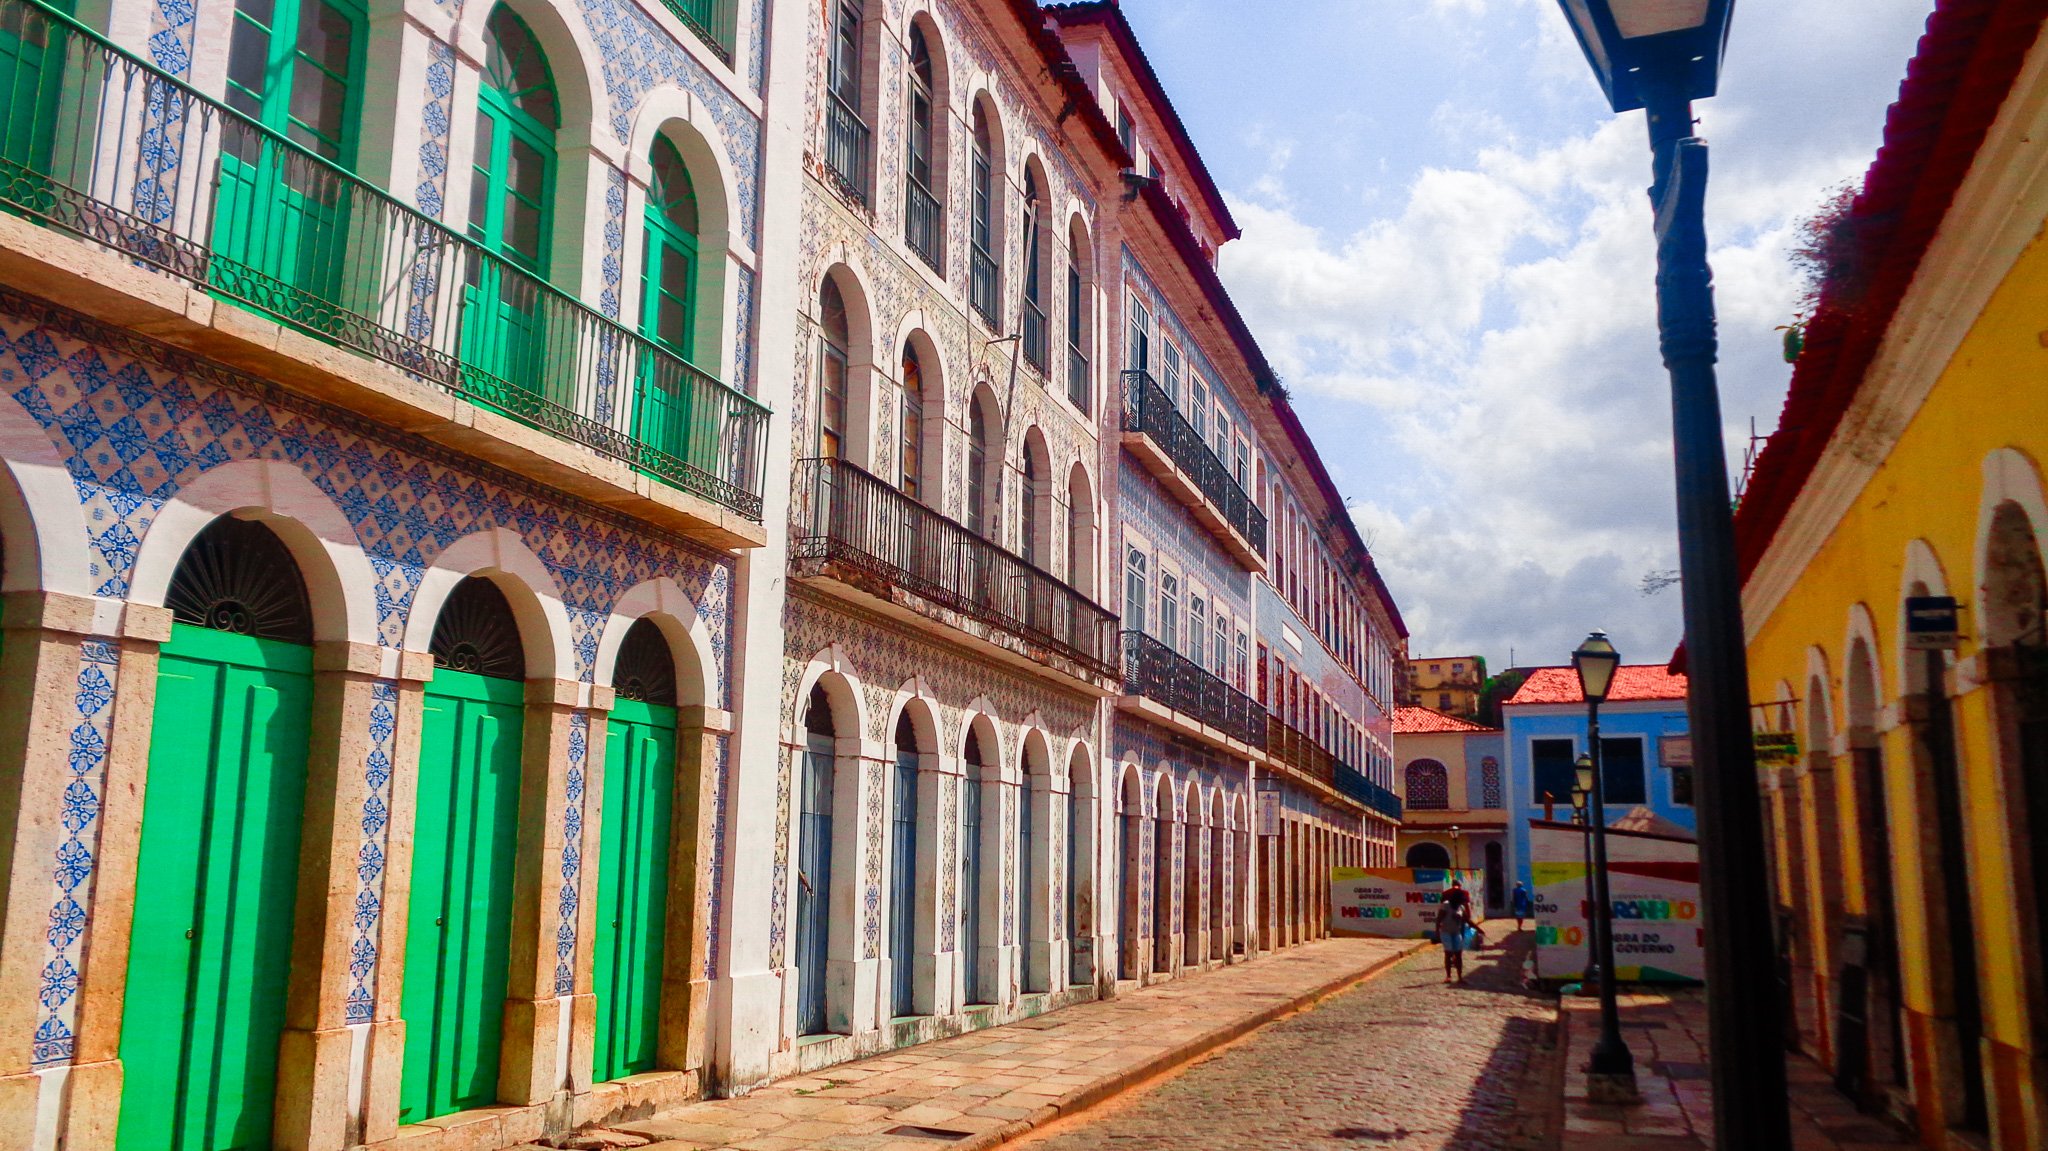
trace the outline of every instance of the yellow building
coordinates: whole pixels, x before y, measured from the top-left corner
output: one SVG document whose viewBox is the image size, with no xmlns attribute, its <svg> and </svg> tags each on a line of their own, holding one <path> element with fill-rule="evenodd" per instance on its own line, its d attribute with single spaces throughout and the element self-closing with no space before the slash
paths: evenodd
<svg viewBox="0 0 2048 1151">
<path fill-rule="evenodd" d="M 2038 141 L 2048 137 L 2048 44 L 2037 42 L 2042 5 L 2001 0 L 1941 0 L 1886 125 L 1885 142 L 1837 236 L 1841 243 L 1776 433 L 1761 456 L 1737 516 L 1751 683 L 1767 791 L 1783 946 L 1793 968 L 1801 1038 L 1863 1106 L 1905 1117 L 1928 1147 L 1987 1146 L 2007 1151 L 2048 1145 L 2048 729 L 2044 461 L 2048 446 L 2048 173 Z M 1908 599 L 1952 596 L 1960 610 L 1954 646 L 1908 644 Z"/>
<path fill-rule="evenodd" d="M 1467 719 L 1477 716 L 1480 689 L 1486 677 L 1485 657 L 1474 655 L 1460 656 L 1413 658 L 1409 661 L 1409 703 Z"/>
</svg>

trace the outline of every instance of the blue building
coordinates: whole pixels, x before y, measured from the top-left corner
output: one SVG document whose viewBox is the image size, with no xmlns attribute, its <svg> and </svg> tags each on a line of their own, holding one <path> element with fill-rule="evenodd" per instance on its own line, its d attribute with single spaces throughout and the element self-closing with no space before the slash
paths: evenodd
<svg viewBox="0 0 2048 1151">
<path fill-rule="evenodd" d="M 1606 818 L 1611 826 L 1625 819 L 1693 832 L 1696 826 L 1686 704 L 1687 680 L 1657 665 L 1619 667 L 1600 715 Z M 1569 820 L 1576 757 L 1589 749 L 1588 711 L 1574 670 L 1565 667 L 1536 669 L 1501 709 L 1508 764 L 1510 868 L 1521 882 L 1531 883 L 1528 819 L 1546 816 L 1546 796 L 1553 817 Z M 1637 811 L 1645 808 L 1654 818 L 1646 821 Z"/>
</svg>

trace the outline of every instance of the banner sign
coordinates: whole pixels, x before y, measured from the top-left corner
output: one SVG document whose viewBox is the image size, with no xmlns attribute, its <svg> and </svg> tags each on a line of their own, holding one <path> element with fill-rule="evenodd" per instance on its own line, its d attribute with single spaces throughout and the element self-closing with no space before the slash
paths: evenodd
<svg viewBox="0 0 2048 1151">
<path fill-rule="evenodd" d="M 1659 759 L 1667 767 L 1690 767 L 1694 765 L 1692 743 L 1689 735 L 1667 735 L 1659 737 Z"/>
<path fill-rule="evenodd" d="M 1282 830 L 1282 814 L 1280 793 L 1276 791 L 1262 791 L 1257 794 L 1257 834 L 1266 837 L 1280 836 Z"/>
<path fill-rule="evenodd" d="M 1690 840 L 1610 829 L 1607 835 L 1610 898 L 1612 902 L 1616 978 L 1628 982 L 1699 982 L 1704 980 L 1703 926 L 1699 906 L 1699 872 L 1696 843 Z M 1579 825 L 1532 819 L 1530 839 L 1539 977 L 1548 980 L 1571 980 L 1583 977 L 1587 963 L 1590 900 L 1585 835 Z"/>
<path fill-rule="evenodd" d="M 1434 930 L 1438 903 L 1453 880 L 1459 881 L 1467 892 L 1473 894 L 1473 914 L 1475 922 L 1483 919 L 1483 870 L 1336 867 L 1331 870 L 1331 932 L 1336 935 L 1413 938 L 1426 936 Z"/>
</svg>

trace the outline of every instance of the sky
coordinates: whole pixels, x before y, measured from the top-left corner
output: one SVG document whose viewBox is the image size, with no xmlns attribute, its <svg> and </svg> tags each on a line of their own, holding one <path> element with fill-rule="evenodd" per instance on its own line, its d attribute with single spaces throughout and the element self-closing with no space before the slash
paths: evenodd
<svg viewBox="0 0 2048 1151">
<path fill-rule="evenodd" d="M 1492 667 L 1561 663 L 1591 628 L 1606 628 L 1628 662 L 1665 662 L 1681 635 L 1679 588 L 1644 594 L 1644 575 L 1677 569 L 1668 384 L 1656 350 L 1647 140 L 1641 112 L 1616 117 L 1606 105 L 1555 0 L 1274 0 L 1255 6 L 1213 0 L 1123 0 L 1123 7 L 1244 233 L 1221 252 L 1220 272 L 1311 432 L 1405 618 L 1412 656 L 1482 654 Z M 1790 373 L 1776 328 L 1794 318 L 1803 284 L 1787 253 L 1801 219 L 1868 166 L 1933 0 L 1752 0 L 1737 7 L 1719 95 L 1694 107 L 1713 154 L 1707 213 L 1721 335 L 1720 388 L 1732 476 L 1740 467 L 1753 419 L 1764 434 L 1774 426 Z"/>
</svg>

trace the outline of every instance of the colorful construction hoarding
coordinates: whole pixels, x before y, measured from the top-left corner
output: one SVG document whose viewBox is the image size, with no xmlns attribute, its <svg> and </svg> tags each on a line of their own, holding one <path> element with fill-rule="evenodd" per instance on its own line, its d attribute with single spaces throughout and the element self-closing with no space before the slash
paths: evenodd
<svg viewBox="0 0 2048 1151">
<path fill-rule="evenodd" d="M 1675 836 L 1610 828 L 1607 837 L 1610 895 L 1614 910 L 1615 975 L 1628 982 L 1696 982 L 1704 980 L 1703 931 L 1699 908 L 1699 872 L 1696 842 Z M 1587 961 L 1589 893 L 1583 828 L 1576 824 L 1532 819 L 1530 823 L 1539 977 L 1548 980 L 1573 980 L 1583 976 Z"/>
<path fill-rule="evenodd" d="M 1467 892 L 1481 893 L 1484 873 L 1478 870 L 1337 867 L 1331 871 L 1331 932 L 1337 935 L 1415 938 L 1433 932 L 1438 902 L 1453 880 L 1460 881 Z M 1483 898 L 1474 899 L 1474 918 L 1483 917 Z"/>
</svg>

